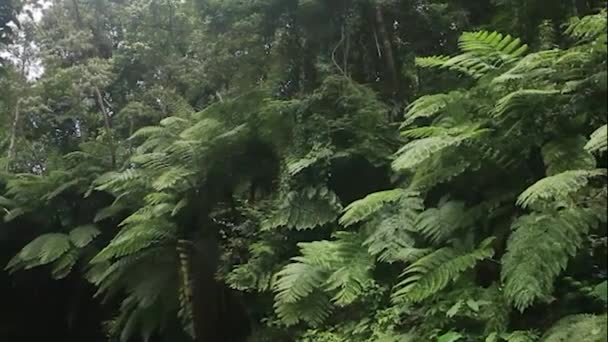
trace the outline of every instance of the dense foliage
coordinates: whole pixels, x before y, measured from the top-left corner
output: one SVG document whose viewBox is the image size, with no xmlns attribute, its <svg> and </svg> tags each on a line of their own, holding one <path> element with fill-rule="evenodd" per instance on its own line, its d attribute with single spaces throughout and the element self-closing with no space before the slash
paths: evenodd
<svg viewBox="0 0 608 342">
<path fill-rule="evenodd" d="M 5 215 L 0 227 L 1 259 L 20 287 L 28 281 L 18 275 L 39 271 L 53 279 L 95 288 L 88 298 L 103 307 L 98 324 L 107 336 L 99 340 L 364 342 L 430 341 L 449 342 L 606 341 L 608 192 L 607 13 L 602 1 L 280 0 L 231 1 L 223 0 L 59 0 L 41 7 L 41 20 L 25 17 L 3 43 L 7 63 L 0 77 L 0 205 Z M 7 3 L 0 18 L 15 18 L 15 10 Z"/>
</svg>

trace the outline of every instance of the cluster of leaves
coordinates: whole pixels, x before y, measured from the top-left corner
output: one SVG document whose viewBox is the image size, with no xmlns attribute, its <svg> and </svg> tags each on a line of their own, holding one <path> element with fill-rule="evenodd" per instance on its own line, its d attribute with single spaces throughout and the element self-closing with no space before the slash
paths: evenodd
<svg viewBox="0 0 608 342">
<path fill-rule="evenodd" d="M 406 45 L 397 24 L 390 40 L 382 15 L 402 23 L 444 15 L 437 35 L 445 38 L 444 24 L 461 24 L 453 7 L 433 1 L 399 10 L 400 1 L 347 1 L 341 6 L 329 1 L 257 1 L 239 5 L 225 1 L 136 1 L 108 6 L 79 7 L 80 1 L 58 3 L 44 16 L 37 37 L 47 74 L 31 85 L 19 78 L 26 92 L 1 104 L 11 112 L 10 137 L 0 182 L 5 221 L 0 231 L 27 226 L 32 236 L 6 266 L 12 272 L 46 266 L 57 280 L 77 270 L 107 302 L 119 302 L 119 311 L 106 323 L 109 337 L 124 342 L 139 334 L 145 341 L 158 334 L 172 340 L 205 339 L 206 297 L 218 297 L 217 292 L 200 293 L 204 277 L 247 294 L 258 340 L 339 341 L 558 341 L 581 335 L 591 342 L 605 336 L 606 285 L 605 238 L 607 226 L 606 11 L 569 21 L 561 47 L 535 50 L 515 37 L 491 31 L 464 32 L 457 41 L 460 54 L 416 58 L 416 67 L 425 70 L 414 77 L 414 63 L 397 51 L 405 68 L 401 72 L 367 64 L 384 64 L 391 45 Z M 408 96 L 427 73 L 454 73 L 465 81 L 443 93 L 424 95 L 406 106 L 399 130 L 386 96 Z M 416 41 L 417 52 L 442 53 L 450 48 L 431 48 Z M 390 88 L 391 72 L 397 81 L 412 81 L 409 89 Z M 317 25 L 321 13 L 337 14 L 338 19 Z M 572 296 L 586 305 L 569 306 Z M 321 31 L 326 33 L 320 43 L 312 38 Z M 384 85 L 361 85 L 375 81 Z"/>
</svg>

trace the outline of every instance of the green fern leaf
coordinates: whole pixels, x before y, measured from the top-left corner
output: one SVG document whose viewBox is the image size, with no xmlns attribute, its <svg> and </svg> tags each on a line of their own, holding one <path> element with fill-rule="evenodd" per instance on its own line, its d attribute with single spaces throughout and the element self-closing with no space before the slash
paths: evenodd
<svg viewBox="0 0 608 342">
<path fill-rule="evenodd" d="M 79 254 L 74 248 L 64 254 L 57 260 L 53 264 L 51 273 L 53 278 L 57 280 L 62 279 L 68 276 L 76 264 L 78 260 Z"/>
<path fill-rule="evenodd" d="M 415 230 L 430 241 L 436 244 L 446 241 L 457 229 L 465 228 L 469 225 L 472 217 L 467 212 L 463 202 L 442 200 L 439 204 L 438 208 L 430 208 L 421 213 L 416 222 L 415 226 Z"/>
<path fill-rule="evenodd" d="M 465 142 L 476 138 L 487 132 L 486 130 L 473 128 L 457 129 L 465 132 L 454 136 L 447 135 L 435 136 L 412 141 L 401 148 L 395 155 L 396 157 L 392 164 L 394 171 L 401 171 L 413 169 L 422 163 L 428 160 L 433 156 L 448 148 L 457 146 Z"/>
<path fill-rule="evenodd" d="M 520 39 L 514 38 L 509 35 L 504 36 L 500 33 L 496 32 L 482 31 L 476 32 L 466 32 L 461 35 L 459 39 L 459 47 L 462 51 L 474 54 L 481 57 L 487 58 L 491 60 L 496 58 L 504 62 L 509 62 L 522 56 L 527 51 L 528 47 L 526 44 L 522 44 Z"/>
<path fill-rule="evenodd" d="M 552 176 L 565 171 L 572 170 L 588 170 L 596 167 L 596 162 L 594 156 L 590 153 L 584 150 L 586 139 L 582 136 L 578 136 L 566 139 L 561 139 L 547 143 L 542 149 L 542 154 L 544 162 L 547 168 L 547 175 Z"/>
<path fill-rule="evenodd" d="M 536 213 L 518 218 L 512 225 L 514 231 L 511 235 L 507 244 L 507 251 L 503 257 L 501 275 L 504 285 L 504 292 L 506 297 L 518 310 L 523 311 L 537 300 L 548 297 L 553 291 L 553 283 L 556 278 L 566 267 L 569 261 L 583 244 L 585 236 L 593 226 L 597 224 L 595 215 L 588 211 L 576 208 L 571 208 L 551 213 Z"/>
<path fill-rule="evenodd" d="M 395 286 L 395 290 L 392 295 L 393 301 L 397 303 L 404 302 L 420 302 L 442 290 L 451 282 L 455 281 L 463 272 L 476 266 L 478 262 L 490 258 L 494 255 L 494 251 L 491 245 L 495 238 L 488 238 L 481 243 L 478 249 L 470 252 L 463 253 L 454 248 L 446 247 L 437 250 L 423 257 L 409 266 L 402 274 L 403 280 Z"/>
<path fill-rule="evenodd" d="M 262 230 L 269 230 L 281 227 L 287 227 L 291 229 L 302 230 L 312 229 L 335 221 L 342 208 L 340 201 L 336 195 L 326 187 L 308 187 L 298 191 L 293 191 L 289 193 L 283 198 L 275 211 L 267 219 L 262 222 Z"/>
<path fill-rule="evenodd" d="M 541 104 L 553 99 L 556 96 L 560 94 L 560 90 L 547 89 L 519 89 L 506 95 L 497 102 L 493 112 L 495 117 L 503 117 L 512 114 L 523 114 L 531 109 L 536 108 Z"/>
<path fill-rule="evenodd" d="M 173 187 L 180 184 L 180 182 L 188 179 L 194 172 L 181 167 L 173 167 L 162 174 L 153 182 L 152 186 L 158 191 L 162 191 Z"/>
<path fill-rule="evenodd" d="M 604 8 L 599 14 L 586 16 L 582 18 L 572 18 L 565 32 L 567 35 L 580 41 L 588 41 L 594 39 L 598 36 L 606 33 L 607 21 L 607 13 Z"/>
<path fill-rule="evenodd" d="M 24 247 L 8 265 L 7 269 L 13 272 L 19 269 L 29 269 L 54 262 L 60 258 L 71 249 L 71 245 L 68 235 L 57 233 L 51 233 L 39 236 Z"/>
<path fill-rule="evenodd" d="M 596 316 L 592 315 L 583 315 L 574 315 L 565 317 L 559 321 L 550 329 L 545 334 L 540 341 L 545 342 L 578 341 L 593 342 L 606 342 L 608 319 L 607 315 L 600 315 Z"/>
<path fill-rule="evenodd" d="M 608 170 L 604 169 L 598 169 L 594 170 L 578 170 L 566 171 L 559 174 L 541 179 L 527 189 L 518 197 L 517 204 L 524 208 L 534 208 L 543 207 L 542 205 L 556 201 L 563 203 L 569 203 L 569 196 L 587 185 L 590 178 L 602 176 L 606 176 Z"/>
<path fill-rule="evenodd" d="M 70 231 L 69 236 L 70 240 L 75 247 L 81 248 L 85 247 L 99 235 L 102 234 L 95 225 L 84 225 L 86 226 L 81 226 L 74 229 Z"/>
<path fill-rule="evenodd" d="M 410 193 L 403 189 L 394 189 L 373 193 L 360 200 L 358 200 L 350 204 L 344 209 L 344 213 L 339 221 L 340 224 L 347 227 L 362 221 L 365 220 L 388 204 L 403 200 L 405 198 L 410 197 L 417 197 L 418 193 Z"/>
<path fill-rule="evenodd" d="M 376 219 L 369 220 L 365 227 L 369 227 L 370 232 L 363 244 L 367 247 L 370 254 L 377 257 L 379 261 L 391 263 L 397 261 L 409 262 L 417 259 L 427 253 L 427 249 L 420 249 L 415 247 L 415 237 L 412 232 L 416 231 L 415 227 L 418 216 L 424 207 L 422 199 L 415 193 L 410 194 L 391 204 L 397 209 L 391 211 L 386 215 L 381 215 Z"/>
<path fill-rule="evenodd" d="M 450 104 L 459 100 L 464 96 L 461 92 L 451 92 L 447 94 L 438 94 L 422 96 L 407 107 L 406 107 L 404 116 L 405 120 L 403 125 L 405 126 L 409 125 L 419 118 L 426 118 L 433 117 L 445 110 Z"/>
<path fill-rule="evenodd" d="M 593 153 L 600 152 L 606 152 L 608 149 L 608 125 L 604 125 L 596 130 L 591 136 L 590 139 L 585 146 L 586 150 Z"/>
</svg>

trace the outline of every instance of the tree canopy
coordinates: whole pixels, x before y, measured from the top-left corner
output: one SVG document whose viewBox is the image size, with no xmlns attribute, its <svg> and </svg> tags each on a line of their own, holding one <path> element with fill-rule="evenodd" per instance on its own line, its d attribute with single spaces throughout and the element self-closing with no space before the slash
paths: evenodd
<svg viewBox="0 0 608 342">
<path fill-rule="evenodd" d="M 0 337 L 9 340 L 40 340 L 54 330 L 53 338 L 95 341 L 212 341 L 387 342 L 418 341 L 459 342 L 606 341 L 608 257 L 607 14 L 605 1 L 439 0 L 65 0 L 25 3 L 29 15 L 19 15 L 23 2 L 4 0 L 0 5 L 0 90 L 0 260 L 6 267 L 0 279 L 0 298 L 10 304 L 1 309 Z M 31 294 L 36 285 L 59 298 L 34 320 L 11 310 L 36 310 L 13 293 Z M 47 334 L 35 329 L 45 319 Z"/>
</svg>

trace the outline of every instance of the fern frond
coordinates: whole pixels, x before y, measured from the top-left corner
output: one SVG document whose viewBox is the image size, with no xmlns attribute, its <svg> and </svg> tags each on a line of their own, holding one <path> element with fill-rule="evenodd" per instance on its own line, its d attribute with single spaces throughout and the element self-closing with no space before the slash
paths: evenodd
<svg viewBox="0 0 608 342">
<path fill-rule="evenodd" d="M 548 176 L 552 176 L 568 170 L 588 170 L 596 167 L 596 162 L 595 157 L 584 149 L 586 139 L 582 136 L 577 136 L 570 138 L 564 138 L 550 142 L 544 145 L 541 150 L 544 163 L 547 168 L 546 172 Z"/>
<path fill-rule="evenodd" d="M 584 187 L 588 184 L 590 178 L 608 175 L 606 169 L 596 169 L 594 170 L 578 170 L 566 171 L 559 174 L 541 179 L 522 193 L 517 200 L 517 204 L 524 208 L 532 208 L 541 206 L 546 203 L 550 203 L 556 201 L 568 203 L 570 195 Z"/>
<path fill-rule="evenodd" d="M 409 262 L 417 259 L 428 251 L 424 249 L 415 248 L 415 236 L 411 233 L 416 231 L 415 226 L 418 216 L 424 207 L 423 200 L 413 192 L 410 196 L 405 196 L 391 205 L 397 210 L 390 210 L 388 215 L 382 215 L 377 219 L 370 220 L 366 225 L 371 231 L 363 244 L 367 247 L 370 254 L 377 257 L 379 261 L 391 263 L 397 261 Z"/>
<path fill-rule="evenodd" d="M 444 63 L 452 57 L 448 56 L 445 56 L 441 56 L 415 57 L 415 62 L 416 66 L 423 68 L 430 68 L 439 67 L 443 66 Z"/>
<path fill-rule="evenodd" d="M 427 239 L 435 244 L 445 242 L 453 233 L 459 229 L 464 228 L 470 223 L 470 215 L 466 212 L 466 208 L 464 202 L 454 201 L 448 201 L 442 200 L 437 208 L 430 208 L 421 213 L 416 221 L 414 229 Z"/>
<path fill-rule="evenodd" d="M 9 272 L 14 272 L 20 269 L 29 269 L 54 262 L 60 258 L 71 249 L 71 244 L 68 235 L 57 233 L 52 233 L 39 236 L 24 247 L 9 263 L 6 268 Z"/>
<path fill-rule="evenodd" d="M 140 224 L 123 228 L 117 236 L 91 260 L 91 263 L 97 263 L 134 254 L 148 248 L 166 241 L 171 241 L 175 239 L 175 226 L 167 221 L 160 220 L 154 221 L 145 221 Z"/>
<path fill-rule="evenodd" d="M 485 342 L 502 342 L 500 341 L 509 342 L 534 342 L 538 341 L 539 337 L 537 333 L 530 331 L 516 331 L 509 333 L 501 333 L 503 334 L 493 333 L 486 338 Z"/>
<path fill-rule="evenodd" d="M 587 210 L 575 208 L 571 208 L 551 213 L 536 213 L 520 217 L 511 225 L 514 231 L 511 235 L 507 244 L 507 251 L 502 259 L 501 279 L 503 280 L 505 297 L 519 310 L 523 311 L 538 299 L 544 298 L 552 293 L 554 280 L 566 267 L 570 258 L 574 256 L 583 243 L 583 239 L 590 229 L 597 224 L 595 216 Z"/>
<path fill-rule="evenodd" d="M 396 157 L 392 164 L 394 171 L 403 171 L 412 169 L 426 161 L 434 155 L 449 147 L 455 147 L 469 140 L 474 139 L 487 132 L 485 129 L 466 128 L 465 132 L 453 136 L 449 135 L 434 136 L 413 141 L 407 144 L 395 153 Z"/>
<path fill-rule="evenodd" d="M 154 181 L 152 185 L 157 191 L 162 191 L 177 185 L 182 181 L 187 180 L 193 173 L 193 172 L 182 167 L 173 167 L 166 171 L 157 178 Z"/>
<path fill-rule="evenodd" d="M 409 192 L 403 189 L 392 189 L 373 193 L 365 197 L 350 204 L 344 209 L 344 213 L 339 221 L 340 224 L 346 227 L 362 221 L 368 218 L 389 203 L 400 201 L 407 197 L 417 197 L 418 194 Z"/>
<path fill-rule="evenodd" d="M 289 193 L 283 198 L 275 211 L 262 224 L 263 230 L 268 230 L 280 227 L 287 227 L 291 229 L 302 230 L 312 229 L 329 223 L 334 222 L 342 208 L 340 201 L 336 195 L 326 187 L 308 187 L 298 191 L 293 191 Z"/>
<path fill-rule="evenodd" d="M 593 15 L 586 16 L 582 18 L 572 18 L 565 32 L 569 36 L 579 41 L 588 41 L 593 39 L 602 34 L 606 34 L 607 20 L 607 13 L 604 8 L 600 13 Z"/>
<path fill-rule="evenodd" d="M 426 118 L 433 117 L 445 110 L 448 105 L 461 99 L 464 95 L 460 92 L 451 92 L 447 94 L 437 94 L 422 96 L 408 106 L 406 107 L 404 116 L 405 120 L 403 126 L 409 125 L 419 118 Z"/>
<path fill-rule="evenodd" d="M 559 57 L 562 51 L 557 49 L 536 52 L 526 56 L 520 60 L 510 69 L 504 73 L 496 77 L 492 80 L 492 84 L 498 84 L 510 81 L 517 81 L 522 82 L 526 80 L 532 80 L 541 79 L 555 72 L 553 65 Z"/>
<path fill-rule="evenodd" d="M 81 248 L 85 247 L 98 236 L 102 233 L 98 229 L 95 225 L 84 225 L 86 226 L 81 226 L 74 229 L 69 232 L 69 236 L 70 240 L 75 247 Z"/>
<path fill-rule="evenodd" d="M 292 258 L 293 263 L 287 265 L 278 273 L 274 288 L 275 292 L 275 310 L 284 323 L 290 325 L 302 320 L 314 323 L 319 323 L 325 319 L 331 310 L 329 293 L 334 293 L 332 300 L 337 305 L 344 306 L 352 303 L 362 294 L 371 281 L 370 271 L 373 267 L 373 260 L 362 247 L 362 239 L 358 234 L 342 232 L 336 234 L 336 241 L 319 241 L 298 244 L 301 250 L 301 256 Z M 306 312 L 306 317 L 299 317 L 293 310 Z"/>
<path fill-rule="evenodd" d="M 481 31 L 476 32 L 464 32 L 459 39 L 459 48 L 463 51 L 469 53 L 473 53 L 478 56 L 492 60 L 497 59 L 502 62 L 509 62 L 522 56 L 527 51 L 528 47 L 526 44 L 522 44 L 520 39 L 508 35 L 504 36 L 503 34 L 497 32 Z"/>
<path fill-rule="evenodd" d="M 585 146 L 586 150 L 592 153 L 600 152 L 601 153 L 608 151 L 608 125 L 604 125 L 599 128 L 591 135 L 590 139 Z"/>
<path fill-rule="evenodd" d="M 130 140 L 134 140 L 140 138 L 149 138 L 149 137 L 165 133 L 169 133 L 168 132 L 165 127 L 157 126 L 146 126 L 148 127 L 143 127 L 139 129 L 134 133 L 133 133 L 129 139 Z"/>
<path fill-rule="evenodd" d="M 445 247 L 437 250 L 423 257 L 409 266 L 401 275 L 404 279 L 396 285 L 392 296 L 392 300 L 397 303 L 404 302 L 420 302 L 429 297 L 432 296 L 460 277 L 463 272 L 476 266 L 478 262 L 490 258 L 495 254 L 492 245 L 494 238 L 488 238 L 481 243 L 477 250 L 467 252 L 463 252 L 451 247 Z"/>
<path fill-rule="evenodd" d="M 494 67 L 487 63 L 477 56 L 471 53 L 465 53 L 454 57 L 444 56 L 416 57 L 416 65 L 423 68 L 437 68 L 450 70 L 460 72 L 474 78 L 481 78 L 488 71 L 494 69 Z"/>
<path fill-rule="evenodd" d="M 552 99 L 556 96 L 560 94 L 560 91 L 551 89 L 547 90 L 543 89 L 520 89 L 510 93 L 499 100 L 498 100 L 492 114 L 496 117 L 503 117 L 512 114 L 524 114 L 532 108 L 536 108 L 539 104 Z"/>
<path fill-rule="evenodd" d="M 319 146 L 315 145 L 311 151 L 304 157 L 298 160 L 288 161 L 287 166 L 287 171 L 290 176 L 295 176 L 304 170 L 307 169 L 320 161 L 326 160 L 333 155 L 333 151 L 329 147 L 323 146 Z"/>
<path fill-rule="evenodd" d="M 275 303 L 275 310 L 281 321 L 287 326 L 291 326 L 303 321 L 313 326 L 317 326 L 321 324 L 329 317 L 333 310 L 333 308 L 329 296 L 323 292 L 316 290 L 307 297 L 296 303 Z"/>
<path fill-rule="evenodd" d="M 443 334 L 437 338 L 437 342 L 454 342 L 461 341 L 465 336 L 460 333 L 454 331 L 450 331 L 450 332 Z"/>
<path fill-rule="evenodd" d="M 608 318 L 605 314 L 596 316 L 581 314 L 577 315 L 567 316 L 559 321 L 543 335 L 542 340 L 544 342 L 578 341 L 593 342 L 602 342 L 606 340 L 608 326 Z"/>
<path fill-rule="evenodd" d="M 374 266 L 373 260 L 364 248 L 362 248 L 362 240 L 359 234 L 343 232 L 336 233 L 336 258 L 342 261 L 342 265 L 330 275 L 325 284 L 326 291 L 337 291 L 332 301 L 339 306 L 346 306 L 353 303 L 364 291 L 372 281 L 371 272 Z"/>
<path fill-rule="evenodd" d="M 53 263 L 51 273 L 52 277 L 57 280 L 62 279 L 68 276 L 77 262 L 79 257 L 78 250 L 72 249 L 65 253 L 57 260 Z"/>
</svg>

